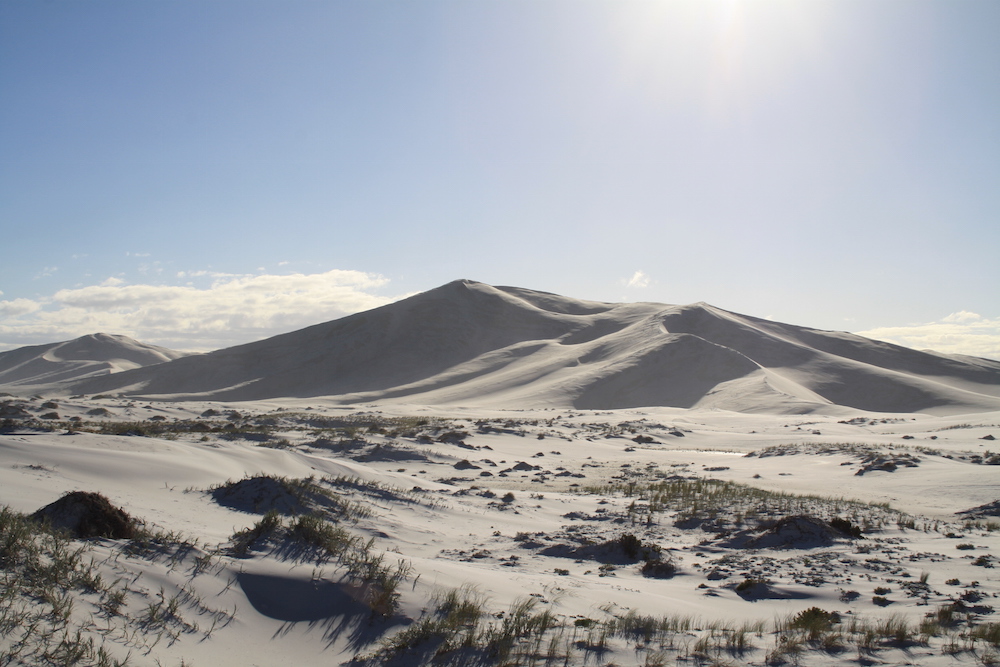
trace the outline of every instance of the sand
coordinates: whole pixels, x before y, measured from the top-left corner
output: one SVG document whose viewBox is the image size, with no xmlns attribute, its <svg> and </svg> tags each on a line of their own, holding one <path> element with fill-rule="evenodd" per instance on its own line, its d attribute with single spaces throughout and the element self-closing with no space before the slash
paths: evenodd
<svg viewBox="0 0 1000 667">
<path fill-rule="evenodd" d="M 7 594 L 0 603 L 0 655 L 10 664 L 37 664 L 71 645 L 102 652 L 136 665 L 419 664 L 685 664 L 924 665 L 983 664 L 993 660 L 1000 520 L 990 518 L 1000 495 L 995 369 L 987 359 L 958 361 L 830 332 L 818 332 L 728 313 L 706 305 L 604 304 L 461 281 L 434 295 L 254 344 L 90 378 L 44 383 L 8 381 L 0 406 L 0 506 L 28 516 L 73 491 L 98 492 L 138 523 L 140 538 L 69 540 L 88 578 L 63 576 L 44 593 L 6 551 L 2 561 Z M 349 366 L 336 366 L 358 358 L 373 370 L 365 389 Z M 113 381 L 121 395 L 78 392 Z M 321 387 L 350 387 L 358 391 L 305 396 Z M 84 364 L 122 356 L 106 350 Z"/>
<path fill-rule="evenodd" d="M 644 664 L 655 649 L 673 661 L 711 644 L 712 629 L 759 621 L 767 625 L 738 656 L 721 647 L 707 653 L 740 664 L 761 664 L 780 645 L 771 623 L 813 607 L 872 622 L 895 615 L 917 627 L 926 614 L 966 598 L 977 600 L 976 623 L 989 622 L 1000 585 L 991 566 L 1000 548 L 999 533 L 965 525 L 957 513 L 995 501 L 1000 494 L 988 434 L 1000 435 L 1000 412 L 958 417 L 856 413 L 854 418 L 745 414 L 715 410 L 656 409 L 603 411 L 457 409 L 450 416 L 423 406 L 369 406 L 360 411 L 326 402 L 134 403 L 127 400 L 83 398 L 58 402 L 62 418 L 81 417 L 49 432 L 25 425 L 0 434 L 0 504 L 31 514 L 69 491 L 99 491 L 130 515 L 191 545 L 136 554 L 126 539 L 83 542 L 106 580 L 124 577 L 133 582 L 121 616 L 100 619 L 98 596 L 77 591 L 72 620 L 120 659 L 131 652 L 133 664 L 338 664 L 377 651 L 382 641 L 418 621 L 446 591 L 472 585 L 494 615 L 527 598 L 559 620 L 567 642 L 578 618 L 604 622 L 629 614 L 693 617 L 692 628 L 648 643 L 612 637 L 605 652 L 571 646 L 570 664 Z M 234 551 L 235 534 L 256 524 L 272 504 L 290 524 L 288 494 L 275 491 L 277 478 L 313 481 L 363 514 L 355 524 L 340 514 L 332 522 L 364 540 L 389 563 L 404 562 L 409 573 L 399 588 L 397 606 L 387 617 L 373 612 L 363 584 L 345 575 L 346 566 L 280 540 L 256 543 L 241 556 Z M 649 503 L 623 490 L 670 479 L 729 481 L 765 490 L 810 496 L 753 520 L 727 504 L 717 516 L 694 516 L 687 505 L 649 512 Z M 869 655 L 883 664 L 952 664 L 944 636 L 906 646 L 882 642 Z M 666 579 L 642 575 L 643 562 L 615 546 L 624 534 L 654 546 L 677 572 Z M 179 621 L 142 632 L 144 611 L 161 598 L 183 595 Z M 839 653 L 808 649 L 802 664 L 856 664 L 857 648 L 847 639 Z M 835 516 L 870 525 L 861 540 L 829 528 Z M 120 429 L 144 423 L 152 435 L 115 435 L 86 431 Z M 110 414 L 98 420 L 88 415 L 97 405 Z M 42 411 L 37 401 L 25 401 L 26 412 Z M 217 490 L 228 482 L 236 483 L 228 496 Z"/>
<path fill-rule="evenodd" d="M 144 399 L 237 401 L 338 396 L 341 404 L 391 403 L 492 408 L 571 407 L 581 409 L 616 409 L 661 406 L 789 413 L 830 412 L 842 407 L 879 412 L 915 412 L 950 414 L 1000 410 L 1000 362 L 920 352 L 842 332 L 819 331 L 733 313 L 702 303 L 680 306 L 651 303 L 616 304 L 587 301 L 527 290 L 461 280 L 383 307 L 253 343 L 100 376 L 74 377 L 56 382 L 44 373 L 20 379 L 7 390 L 22 395 L 122 394 Z M 0 355 L 0 370 L 6 365 L 14 351 Z"/>
</svg>

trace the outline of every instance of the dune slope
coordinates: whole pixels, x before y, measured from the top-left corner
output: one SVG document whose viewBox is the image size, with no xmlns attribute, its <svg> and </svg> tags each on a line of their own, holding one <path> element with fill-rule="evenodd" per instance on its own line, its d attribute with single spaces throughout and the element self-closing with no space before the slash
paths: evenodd
<svg viewBox="0 0 1000 667">
<path fill-rule="evenodd" d="M 126 336 L 96 333 L 68 341 L 44 345 L 24 347 L 0 353 L 0 385 L 44 385 L 121 372 L 174 360 L 188 355 L 182 352 L 139 342 Z"/>
<path fill-rule="evenodd" d="M 116 374 L 63 383 L 60 390 L 75 393 L 117 393 L 174 399 L 257 400 L 279 397 L 337 396 L 343 403 L 382 402 L 447 405 L 540 406 L 610 409 L 650 406 L 709 407 L 742 411 L 799 412 L 845 408 L 876 411 L 957 413 L 1000 409 L 1000 362 L 921 352 L 840 332 L 820 331 L 736 314 L 702 303 L 680 306 L 651 303 L 614 304 L 580 300 L 514 287 L 496 287 L 463 279 L 390 305 L 257 342 Z"/>
</svg>

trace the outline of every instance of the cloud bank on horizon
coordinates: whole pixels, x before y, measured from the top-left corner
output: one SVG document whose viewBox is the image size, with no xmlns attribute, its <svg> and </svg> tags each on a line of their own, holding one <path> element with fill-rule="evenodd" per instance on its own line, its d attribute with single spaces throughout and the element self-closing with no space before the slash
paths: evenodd
<svg viewBox="0 0 1000 667">
<path fill-rule="evenodd" d="M 931 350 L 947 354 L 961 354 L 1000 360 L 1000 318 L 991 319 L 970 311 L 958 311 L 933 322 L 890 327 L 882 327 L 856 333 L 863 336 L 921 350 Z"/>
<path fill-rule="evenodd" d="M 350 270 L 333 270 L 321 273 L 277 275 L 273 274 L 239 275 L 204 272 L 185 273 L 178 276 L 184 284 L 132 284 L 113 276 L 97 284 L 59 290 L 52 295 L 35 300 L 21 298 L 0 302 L 0 350 L 27 345 L 62 341 L 97 332 L 127 335 L 140 341 L 185 351 L 208 351 L 261 339 L 383 305 L 395 300 L 372 292 L 389 281 L 380 275 Z M 200 279 L 208 284 L 195 284 Z"/>
<path fill-rule="evenodd" d="M 97 284 L 57 290 L 53 295 L 33 300 L 21 298 L 0 301 L 0 351 L 27 345 L 57 342 L 97 332 L 127 335 L 140 341 L 185 351 L 209 351 L 266 338 L 388 304 L 411 294 L 384 296 L 375 291 L 388 286 L 391 280 L 375 273 L 337 269 L 319 273 L 237 275 L 205 271 L 181 272 L 177 277 L 183 284 L 153 284 L 131 283 L 114 276 Z M 883 327 L 854 332 L 860 335 L 916 349 L 1000 359 L 1000 318 L 992 319 L 963 309 L 932 322 Z M 640 290 L 649 286 L 654 279 L 639 269 L 620 282 L 627 288 Z M 586 299 L 588 295 L 563 295 Z"/>
</svg>

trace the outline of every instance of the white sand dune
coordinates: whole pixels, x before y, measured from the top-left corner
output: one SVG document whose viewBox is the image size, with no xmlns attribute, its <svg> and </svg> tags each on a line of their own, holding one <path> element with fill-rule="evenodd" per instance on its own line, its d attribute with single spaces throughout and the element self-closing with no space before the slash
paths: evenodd
<svg viewBox="0 0 1000 667">
<path fill-rule="evenodd" d="M 336 396 L 344 403 L 388 402 L 505 407 L 565 407 L 611 409 L 649 406 L 696 407 L 791 413 L 844 408 L 892 412 L 962 413 L 1000 409 L 1000 362 L 921 352 L 840 332 L 820 331 L 736 314 L 702 303 L 680 306 L 651 303 L 614 304 L 579 300 L 520 288 L 498 287 L 462 280 L 383 307 L 261 341 L 116 374 L 61 383 L 62 393 L 112 393 L 177 400 L 258 400 L 270 398 Z"/>
<path fill-rule="evenodd" d="M 682 306 L 593 302 L 460 280 L 403 302 L 247 345 L 189 357 L 104 334 L 0 355 L 0 450 L 0 663 L 16 665 L 59 664 L 364 665 L 507 665 L 800 664 L 810 666 L 991 664 L 1000 648 L 999 597 L 1000 530 L 991 513 L 1000 499 L 995 438 L 1000 436 L 1000 363 L 919 352 L 844 333 L 818 331 L 731 313 L 702 303 Z M 82 555 L 46 590 L 34 577 L 41 572 L 11 511 L 30 515 L 72 491 L 100 492 L 154 536 L 35 542 L 61 564 L 59 544 Z M 830 626 L 805 630 L 790 619 L 829 613 Z M 460 607 L 476 612 L 449 627 L 443 620 Z M 495 640 L 513 627 L 509 646 Z"/>
<path fill-rule="evenodd" d="M 24 347 L 0 353 L 0 386 L 7 385 L 24 387 L 41 386 L 78 380 L 96 376 L 111 374 L 166 362 L 187 356 L 185 353 L 136 341 L 126 336 L 97 333 L 64 342 Z"/>
</svg>

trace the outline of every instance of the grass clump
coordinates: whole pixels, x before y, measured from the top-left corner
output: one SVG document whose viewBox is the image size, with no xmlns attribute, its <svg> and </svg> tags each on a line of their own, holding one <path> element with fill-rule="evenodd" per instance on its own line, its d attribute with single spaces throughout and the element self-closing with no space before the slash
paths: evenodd
<svg viewBox="0 0 1000 667">
<path fill-rule="evenodd" d="M 273 510 L 285 516 L 319 512 L 336 519 L 354 522 L 372 515 L 371 510 L 362 504 L 346 499 L 312 477 L 299 479 L 270 475 L 248 476 L 236 482 L 231 480 L 209 488 L 209 494 L 220 504 L 237 510 L 255 513 L 265 513 Z"/>
<path fill-rule="evenodd" d="M 787 624 L 787 629 L 799 631 L 807 641 L 815 642 L 819 641 L 837 625 L 842 621 L 838 613 L 824 610 L 818 607 L 811 607 L 794 616 Z"/>
<path fill-rule="evenodd" d="M 266 513 L 262 519 L 249 528 L 235 532 L 231 539 L 232 549 L 236 556 L 245 556 L 256 542 L 270 538 L 282 525 L 281 517 L 275 509 Z"/>
<path fill-rule="evenodd" d="M 995 622 L 981 624 L 971 629 L 968 634 L 970 638 L 986 642 L 995 647 L 1000 647 L 1000 623 Z"/>
<path fill-rule="evenodd" d="M 373 551 L 374 540 L 366 541 L 342 527 L 331 523 L 324 517 L 313 514 L 294 517 L 287 525 L 277 511 L 271 510 L 251 527 L 235 532 L 230 541 L 232 554 L 245 558 L 252 548 L 272 546 L 277 553 L 292 557 L 320 562 L 332 561 L 344 567 L 348 577 L 362 584 L 366 592 L 366 600 L 374 614 L 388 616 L 394 613 L 397 603 L 399 585 L 410 576 L 411 568 L 408 562 L 400 559 L 394 565 L 386 562 L 385 554 Z"/>
<path fill-rule="evenodd" d="M 523 664 L 540 651 L 544 637 L 557 626 L 556 617 L 548 610 L 537 610 L 537 600 L 533 598 L 517 600 L 504 612 L 493 615 L 486 614 L 486 599 L 473 588 L 466 586 L 446 593 L 436 598 L 434 608 L 409 627 L 384 639 L 374 653 L 357 661 L 366 664 L 382 664 L 404 659 L 410 664 L 475 665 Z M 564 659 L 566 643 L 557 639 L 549 642 L 547 654 L 554 658 L 561 651 Z"/>
</svg>

